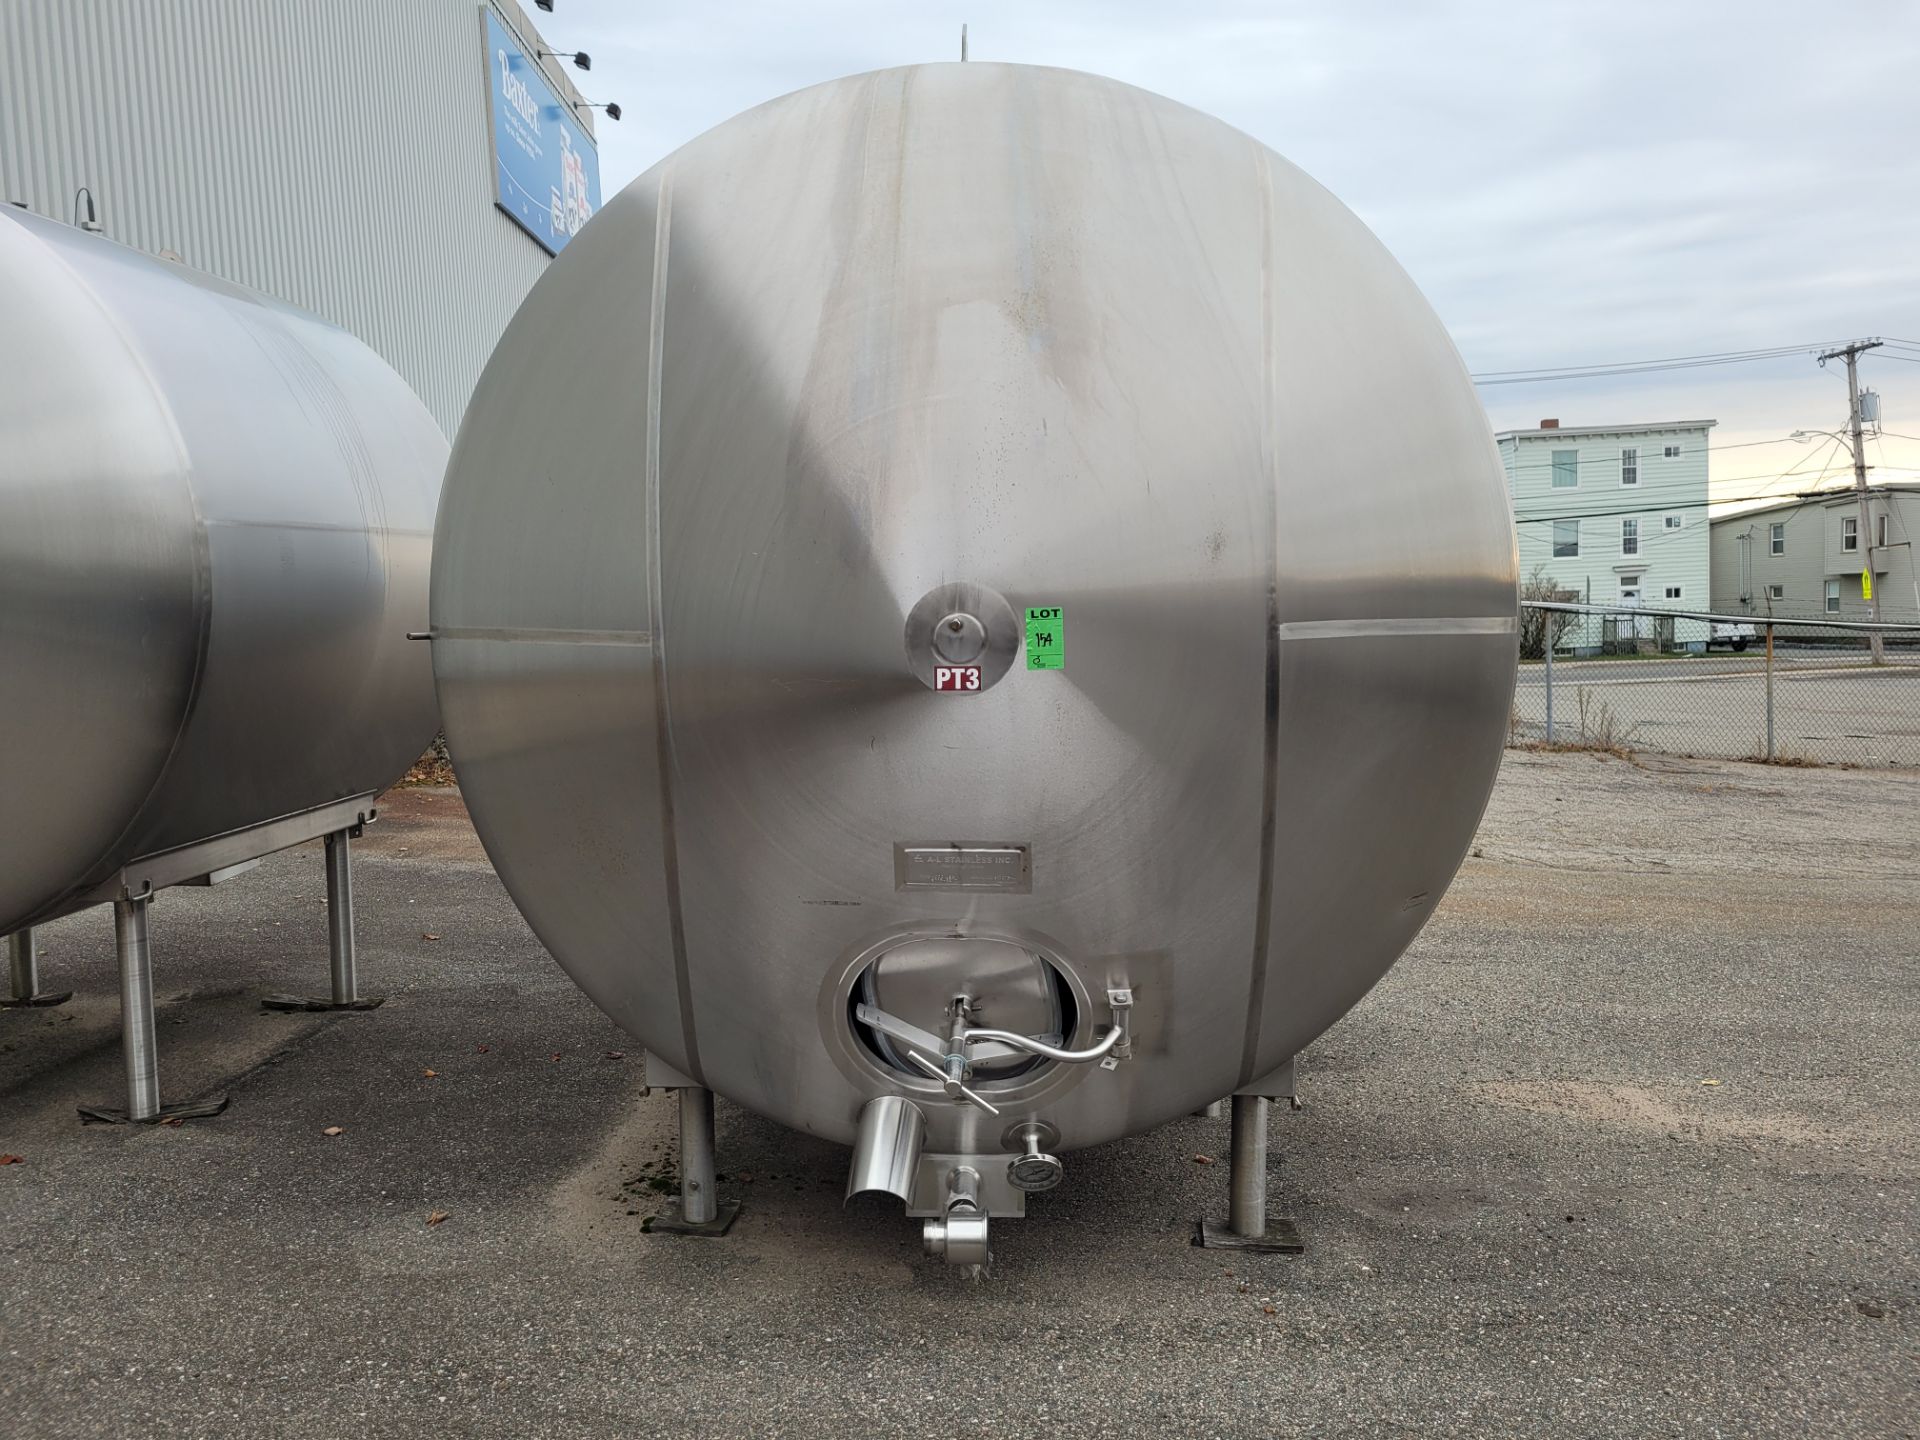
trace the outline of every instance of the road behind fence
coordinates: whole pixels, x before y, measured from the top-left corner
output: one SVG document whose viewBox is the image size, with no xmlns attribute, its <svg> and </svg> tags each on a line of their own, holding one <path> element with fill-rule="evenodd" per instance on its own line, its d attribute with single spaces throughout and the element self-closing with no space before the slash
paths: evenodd
<svg viewBox="0 0 1920 1440">
<path fill-rule="evenodd" d="M 1715 757 L 1866 766 L 1920 766 L 1920 626 L 1880 626 L 1884 664 L 1873 663 L 1872 626 L 1527 601 L 1523 603 L 1523 652 L 1513 709 L 1515 739 Z M 1704 654 L 1664 651 L 1678 619 L 1751 625 L 1755 633 L 1742 652 L 1717 644 Z M 1593 635 L 1603 626 L 1611 653 L 1582 657 L 1561 652 L 1528 660 L 1524 649 L 1540 647 L 1547 632 L 1565 623 L 1575 635 Z"/>
</svg>

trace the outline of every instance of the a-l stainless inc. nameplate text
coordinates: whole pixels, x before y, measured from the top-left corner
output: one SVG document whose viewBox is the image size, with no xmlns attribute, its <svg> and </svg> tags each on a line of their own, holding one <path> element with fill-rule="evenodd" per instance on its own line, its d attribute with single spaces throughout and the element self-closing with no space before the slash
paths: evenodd
<svg viewBox="0 0 1920 1440">
<path fill-rule="evenodd" d="M 896 889 L 900 891 L 922 890 L 1015 893 L 1032 893 L 1029 846 L 1009 843 L 937 843 L 913 844 L 902 842 L 894 845 Z"/>
</svg>

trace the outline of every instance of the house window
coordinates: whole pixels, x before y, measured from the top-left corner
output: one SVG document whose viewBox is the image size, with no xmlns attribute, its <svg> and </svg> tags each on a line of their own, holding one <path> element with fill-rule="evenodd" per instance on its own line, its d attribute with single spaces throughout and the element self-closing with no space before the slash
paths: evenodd
<svg viewBox="0 0 1920 1440">
<path fill-rule="evenodd" d="M 1579 521 L 1575 520 L 1553 521 L 1552 552 L 1553 558 L 1565 558 L 1579 556 Z"/>
<path fill-rule="evenodd" d="M 1638 482 L 1638 447 L 1626 447 L 1621 450 L 1620 465 L 1620 483 L 1624 486 L 1635 486 Z"/>
<path fill-rule="evenodd" d="M 1858 517 L 1842 517 L 1842 550 L 1849 553 L 1857 552 L 1859 539 L 1858 532 Z"/>
<path fill-rule="evenodd" d="M 1664 590 L 1664 599 L 1672 601 L 1683 599 L 1683 586 L 1667 586 Z"/>
<path fill-rule="evenodd" d="M 1679 458 L 1681 451 L 1680 445 L 1675 444 L 1664 446 L 1663 456 L 1667 459 L 1672 459 Z"/>
<path fill-rule="evenodd" d="M 1621 522 L 1621 554 L 1626 555 L 1637 555 L 1639 551 L 1638 519 L 1626 519 Z"/>
<path fill-rule="evenodd" d="M 1665 530 L 1676 530 L 1683 527 L 1683 516 L 1676 514 L 1667 514 L 1665 518 Z"/>
<path fill-rule="evenodd" d="M 1774 583 L 1767 586 L 1768 599 L 1779 600 L 1784 599 L 1784 584 Z"/>
<path fill-rule="evenodd" d="M 1770 545 L 1771 553 L 1775 555 L 1784 555 L 1786 551 L 1786 527 L 1784 523 L 1772 523 L 1770 527 Z"/>
<path fill-rule="evenodd" d="M 1881 513 L 1876 519 L 1874 544 L 1878 548 L 1886 548 L 1888 541 L 1888 516 Z"/>
<path fill-rule="evenodd" d="M 1837 615 L 1840 611 L 1840 582 L 1836 579 L 1830 579 L 1825 582 L 1825 608 L 1827 613 Z"/>
<path fill-rule="evenodd" d="M 1578 464 L 1579 452 L 1575 450 L 1556 450 L 1552 452 L 1551 467 L 1551 488 L 1576 488 L 1578 483 Z"/>
</svg>

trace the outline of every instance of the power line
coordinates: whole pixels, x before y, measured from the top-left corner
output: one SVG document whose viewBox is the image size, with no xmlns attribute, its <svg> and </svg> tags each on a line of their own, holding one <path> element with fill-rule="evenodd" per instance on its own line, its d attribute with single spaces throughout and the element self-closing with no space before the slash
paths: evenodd
<svg viewBox="0 0 1920 1440">
<path fill-rule="evenodd" d="M 1765 501 L 1777 502 L 1782 505 L 1798 499 L 1804 504 L 1823 502 L 1833 498 L 1849 496 L 1852 492 L 1849 487 L 1835 486 L 1804 492 L 1777 492 L 1689 501 L 1676 501 L 1650 505 L 1644 504 L 1626 505 L 1600 510 L 1515 514 L 1515 523 L 1540 523 L 1549 521 L 1641 515 L 1645 516 Z M 1824 475 L 1814 475 L 1807 478 L 1820 479 Z"/>
<path fill-rule="evenodd" d="M 1824 451 L 1813 447 L 1804 458 L 1789 469 L 1777 482 L 1767 482 L 1771 484 L 1783 483 L 1802 471 L 1809 461 L 1817 461 L 1817 467 L 1812 478 L 1817 482 L 1825 478 L 1831 467 L 1831 457 L 1840 444 L 1839 436 L 1832 436 L 1828 447 Z"/>
<path fill-rule="evenodd" d="M 1665 481 L 1629 486 L 1615 484 L 1609 488 L 1624 501 L 1631 495 L 1655 497 L 1683 487 L 1689 494 L 1699 486 L 1699 481 Z M 1749 482 L 1779 483 L 1804 474 L 1803 461 L 1784 472 L 1721 477 L 1717 483 L 1730 484 Z M 1826 459 L 1840 443 L 1838 439 L 1832 439 L 1824 451 L 1812 451 L 1808 458 L 1820 457 L 1821 467 L 1812 474 L 1815 479 L 1823 476 L 1830 467 Z M 1573 501 L 1580 487 L 1562 487 L 1558 493 Z M 1740 503 L 1739 499 L 1714 498 L 1705 503 L 1720 504 Z M 1622 513 L 1656 506 L 1629 504 Z M 1916 467 L 1879 467 L 1906 473 Z M 1742 498 L 1749 499 L 1779 498 L 1761 494 Z M 1545 496 L 1528 496 L 1529 500 L 1551 499 L 1551 492 Z M 1676 504 L 1664 508 L 1682 508 Z"/>
<path fill-rule="evenodd" d="M 1474 379 L 1494 380 L 1558 374 L 1570 372 L 1603 372 L 1615 370 L 1634 370 L 1652 366 L 1736 363 L 1819 350 L 1824 346 L 1787 345 L 1762 347 L 1723 352 L 1705 352 L 1689 355 L 1650 358 L 1616 362 L 1587 362 L 1555 366 L 1527 367 L 1510 370 L 1475 372 Z"/>
<path fill-rule="evenodd" d="M 1791 434 L 1775 438 L 1746 442 L 1708 443 L 1689 447 L 1694 451 L 1704 451 L 1710 454 L 1736 449 L 1770 446 L 1797 442 Z M 1553 468 L 1551 461 L 1531 461 L 1523 463 L 1516 459 L 1512 469 L 1519 470 L 1543 471 Z M 1622 428 L 1618 433 L 1623 435 L 1634 434 L 1660 433 L 1657 429 L 1653 431 L 1639 431 Z M 1667 464 L 1665 457 L 1644 457 L 1648 463 Z M 1527 433 L 1532 436 L 1552 436 L 1553 430 Z M 1568 436 L 1570 442 L 1577 441 L 1580 437 L 1570 432 Z M 1636 448 L 1628 445 L 1619 448 Z"/>
<path fill-rule="evenodd" d="M 1758 362 L 1814 353 L 1829 348 L 1827 341 L 1814 344 L 1780 346 L 1729 352 L 1717 352 L 1642 360 L 1473 373 L 1470 378 L 1478 385 L 1489 386 L 1642 374 L 1664 371 Z"/>
<path fill-rule="evenodd" d="M 1837 486 L 1818 491 L 1783 494 L 1778 493 L 1719 498 L 1707 500 L 1677 502 L 1655 506 L 1626 506 L 1605 510 L 1559 513 L 1515 514 L 1515 524 L 1544 523 L 1553 521 L 1640 515 L 1648 516 L 1766 500 L 1783 504 L 1796 499 L 1805 503 L 1815 503 L 1833 497 L 1845 497 L 1851 493 L 1849 488 Z"/>
<path fill-rule="evenodd" d="M 1696 491 L 1698 481 L 1671 481 L 1643 483 L 1637 486 L 1613 486 L 1620 503 L 1589 511 L 1542 511 L 1524 516 L 1516 512 L 1516 523 L 1536 523 L 1544 520 L 1594 518 L 1664 511 L 1670 512 L 1716 506 L 1795 498 L 1805 492 L 1767 492 L 1731 497 L 1720 496 L 1699 500 L 1664 500 L 1662 496 L 1682 487 L 1690 494 Z M 1755 474 L 1723 478 L 1719 483 L 1759 482 L 1776 485 L 1796 478 L 1822 480 L 1833 468 L 1831 458 L 1842 442 L 1839 437 L 1831 437 L 1823 450 L 1815 450 L 1787 471 L 1768 475 Z M 1878 466 L 1880 470 L 1916 474 L 1916 467 Z M 1551 493 L 1526 497 L 1530 503 L 1553 498 Z M 1568 487 L 1559 493 L 1573 502 L 1576 487 Z M 1809 460 L 1819 459 L 1818 468 L 1809 471 L 1804 468 Z M 1897 438 L 1917 439 L 1889 432 Z"/>
<path fill-rule="evenodd" d="M 1551 521 L 1667 513 L 1760 501 L 1785 501 L 1796 498 L 1807 504 L 1825 500 L 1830 495 L 1843 495 L 1848 492 L 1840 486 L 1827 490 L 1782 494 L 1777 492 L 1656 504 L 1624 504 L 1594 511 L 1568 511 L 1525 514 L 1515 512 L 1515 523 L 1541 523 Z M 1831 468 L 1823 456 L 1821 469 L 1803 476 L 1816 481 L 1824 478 Z M 1840 443 L 1835 439 L 1825 453 L 1830 456 Z M 1794 472 L 1789 472 L 1777 479 L 1789 479 Z"/>
<path fill-rule="evenodd" d="M 1774 490 L 1739 496 L 1711 496 L 1703 500 L 1663 499 L 1657 496 L 1649 496 L 1629 501 L 1597 511 L 1543 511 L 1529 518 L 1575 518 L 1582 515 L 1631 514 L 1665 510 L 1670 511 L 1707 506 L 1732 505 L 1767 500 L 1782 501 L 1812 495 L 1817 499 L 1828 491 L 1784 491 Z M 1818 471 L 1807 472 L 1799 478 L 1821 481 L 1829 474 L 1850 467 L 1850 461 L 1838 466 L 1829 464 Z M 1902 467 L 1880 466 L 1875 469 L 1905 473 L 1920 473 L 1920 467 Z M 1845 493 L 1842 488 L 1836 487 L 1832 493 Z M 1544 497 L 1527 497 L 1530 502 Z M 1909 482 L 1900 482 L 1904 488 Z M 1783 480 L 1791 477 L 1774 477 Z"/>
<path fill-rule="evenodd" d="M 1491 386 L 1624 376 L 1725 365 L 1762 362 L 1805 354 L 1814 354 L 1834 348 L 1831 341 L 1807 345 L 1789 345 L 1640 360 L 1474 372 L 1470 376 L 1476 385 Z M 1883 350 L 1880 357 L 1910 363 L 1920 363 L 1920 342 L 1886 339 L 1885 344 L 1914 354 L 1893 354 Z"/>
</svg>

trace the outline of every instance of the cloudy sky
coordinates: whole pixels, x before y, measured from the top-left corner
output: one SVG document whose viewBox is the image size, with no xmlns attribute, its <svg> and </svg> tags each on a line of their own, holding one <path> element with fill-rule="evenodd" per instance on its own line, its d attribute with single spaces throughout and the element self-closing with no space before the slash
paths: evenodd
<svg viewBox="0 0 1920 1440">
<path fill-rule="evenodd" d="M 552 44 L 593 54 L 593 72 L 577 77 L 593 98 L 619 100 L 625 119 L 600 125 L 603 187 L 611 194 L 677 146 L 742 109 L 809 84 L 878 67 L 957 58 L 960 23 L 969 24 L 972 58 L 1065 66 L 1110 75 L 1205 109 L 1264 141 L 1322 181 L 1370 225 L 1425 290 L 1476 373 L 1659 358 L 1887 335 L 1920 342 L 1920 11 L 1914 0 L 1660 0 L 1459 0 L 1267 0 L 933 0 L 754 0 L 693 6 L 630 0 L 559 0 L 538 22 Z M 1805 356 L 1607 380 L 1484 387 L 1497 429 L 1556 416 L 1568 425 L 1715 417 L 1715 497 L 1794 492 L 1823 468 L 1828 450 L 1782 439 L 1797 428 L 1842 429 L 1847 414 L 1844 383 Z M 1865 382 L 1883 393 L 1885 437 L 1868 448 L 1885 479 L 1919 478 L 1920 435 L 1920 348 L 1907 357 L 1864 360 Z"/>
</svg>

